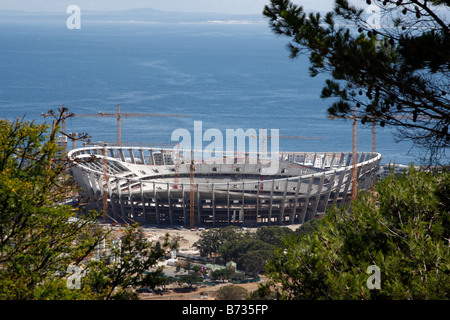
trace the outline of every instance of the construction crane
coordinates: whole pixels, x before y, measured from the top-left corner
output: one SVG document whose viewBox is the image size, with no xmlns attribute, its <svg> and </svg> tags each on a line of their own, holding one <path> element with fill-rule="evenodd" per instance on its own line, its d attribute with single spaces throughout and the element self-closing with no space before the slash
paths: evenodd
<svg viewBox="0 0 450 320">
<path fill-rule="evenodd" d="M 367 118 L 372 120 L 372 152 L 376 152 L 376 122 L 374 117 L 367 117 Z M 357 120 L 355 119 L 361 119 L 364 117 L 360 116 L 356 116 L 356 112 L 354 112 L 353 116 L 328 116 L 326 117 L 333 120 L 337 118 L 342 119 L 351 119 L 355 121 Z"/>
<path fill-rule="evenodd" d="M 108 113 L 100 112 L 97 114 L 83 114 L 69 113 L 63 118 L 61 131 L 65 136 L 65 121 L 67 117 L 113 117 L 117 118 L 117 145 L 120 146 L 122 145 L 121 138 L 121 121 L 122 117 L 128 118 L 129 117 L 189 117 L 189 115 L 179 114 L 171 114 L 137 113 L 121 113 L 120 108 L 120 103 L 117 108 L 117 113 Z M 45 118 L 53 114 L 46 114 L 42 113 L 41 115 Z M 64 109 L 64 104 L 63 107 Z"/>
<path fill-rule="evenodd" d="M 176 144 L 172 143 L 145 143 L 135 142 L 137 143 L 129 142 L 123 142 L 122 141 L 121 146 L 138 147 L 164 147 L 162 146 L 172 147 Z M 112 142 L 106 141 L 101 143 L 105 143 L 109 146 L 117 146 L 119 145 L 115 142 Z M 98 143 L 84 142 L 83 143 L 84 146 L 89 145 L 98 145 Z"/>
<path fill-rule="evenodd" d="M 376 152 L 376 128 L 377 118 L 372 116 L 367 116 L 367 118 L 372 124 L 372 152 Z M 333 120 L 337 118 L 342 119 L 362 119 L 365 117 L 363 116 L 358 116 L 354 115 L 352 116 L 327 116 L 327 118 L 329 118 Z M 390 116 L 390 118 L 395 119 L 406 120 L 413 119 L 413 117 L 408 115 L 401 115 L 397 116 Z M 422 117 L 418 116 L 417 119 L 429 120 L 429 118 L 427 117 Z"/>
<path fill-rule="evenodd" d="M 120 146 L 122 145 L 121 138 L 121 121 L 122 117 L 128 118 L 129 117 L 189 117 L 189 115 L 179 114 L 165 114 L 143 113 L 121 113 L 120 108 L 120 103 L 117 107 L 117 113 L 108 113 L 100 112 L 97 114 L 74 114 L 74 117 L 110 117 L 117 118 L 117 145 Z"/>
<path fill-rule="evenodd" d="M 103 222 L 106 223 L 107 207 L 108 190 L 107 192 L 108 185 L 108 178 L 107 173 L 108 175 L 107 168 L 108 164 L 107 157 L 107 146 L 108 145 L 104 144 L 103 151 L 103 181 L 104 179 L 103 187 L 102 200 Z"/>
<path fill-rule="evenodd" d="M 310 137 L 292 136 L 270 136 L 266 137 L 269 139 L 273 138 L 288 139 L 306 140 L 324 140 L 324 138 L 320 137 Z"/>
<path fill-rule="evenodd" d="M 355 200 L 357 195 L 357 162 L 356 158 L 357 148 L 357 119 L 363 119 L 365 116 L 356 116 L 356 107 L 355 105 L 352 116 L 326 116 L 333 120 L 337 118 L 344 119 L 353 119 L 353 151 L 352 149 L 353 157 L 353 168 L 352 172 L 353 177 L 352 186 L 352 200 Z M 372 122 L 372 152 L 376 152 L 376 117 L 370 116 L 365 117 Z M 414 117 L 407 115 L 399 115 L 397 116 L 390 116 L 390 118 L 396 119 L 400 119 L 404 120 L 413 119 Z M 424 116 L 415 117 L 419 119 L 429 120 L 429 118 Z"/>
<path fill-rule="evenodd" d="M 352 117 L 344 116 L 340 117 L 334 116 L 326 116 L 334 121 L 335 118 L 352 119 L 353 123 L 352 125 L 353 129 L 352 138 L 352 155 L 353 159 L 352 178 L 352 200 L 355 200 L 357 196 L 357 119 L 362 118 L 356 115 L 356 106 L 354 106 L 353 113 Z M 376 146 L 376 129 L 376 125 L 375 121 L 372 121 L 372 152 L 375 152 Z"/>
</svg>

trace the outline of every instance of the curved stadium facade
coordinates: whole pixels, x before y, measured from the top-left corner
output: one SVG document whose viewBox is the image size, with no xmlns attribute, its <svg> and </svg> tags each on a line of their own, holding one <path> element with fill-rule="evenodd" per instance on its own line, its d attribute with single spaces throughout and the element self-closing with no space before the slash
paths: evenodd
<svg viewBox="0 0 450 320">
<path fill-rule="evenodd" d="M 339 207 L 347 205 L 351 202 L 353 157 L 351 152 L 310 153 L 292 152 L 280 152 L 276 172 L 271 175 L 263 175 L 264 169 L 267 165 L 245 155 L 241 157 L 236 156 L 231 163 L 217 163 L 217 161 L 202 161 L 194 162 L 194 180 L 191 184 L 190 158 L 183 156 L 175 163 L 175 149 L 128 147 L 107 147 L 88 147 L 72 150 L 68 155 L 73 164 L 72 171 L 75 180 L 81 188 L 82 196 L 89 198 L 90 208 L 102 211 L 107 205 L 107 216 L 119 222 L 138 222 L 144 224 L 189 226 L 191 207 L 193 205 L 194 223 L 198 227 L 235 225 L 250 226 L 300 224 L 311 219 L 317 214 L 325 212 L 326 208 L 335 204 Z M 380 153 L 361 152 L 357 154 L 357 172 L 358 190 L 366 190 L 370 188 L 378 171 L 381 158 Z M 191 194 L 194 198 L 191 204 Z"/>
</svg>

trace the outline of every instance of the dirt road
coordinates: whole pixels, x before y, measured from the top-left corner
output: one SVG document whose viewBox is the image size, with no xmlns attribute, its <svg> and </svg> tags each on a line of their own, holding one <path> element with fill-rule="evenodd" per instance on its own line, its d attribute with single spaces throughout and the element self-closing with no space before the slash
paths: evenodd
<svg viewBox="0 0 450 320">
<path fill-rule="evenodd" d="M 139 298 L 143 300 L 214 300 L 216 291 L 225 285 L 231 284 L 226 282 L 217 284 L 215 286 L 207 285 L 197 285 L 194 291 L 184 293 L 178 292 L 179 286 L 175 284 L 167 287 L 169 289 L 162 295 L 147 293 L 140 293 Z M 173 228 L 167 229 L 151 227 L 144 227 L 144 233 L 149 240 L 156 241 L 161 240 L 168 234 L 172 237 L 178 237 L 179 251 L 184 252 L 196 252 L 196 249 L 193 244 L 200 239 L 201 234 L 200 230 L 193 231 L 186 229 L 177 229 Z M 250 293 L 258 288 L 258 283 L 254 283 L 236 284 L 239 286 L 243 287 Z M 261 276 L 262 282 L 266 279 L 262 276 Z M 175 269 L 172 267 L 167 267 L 167 269 Z"/>
</svg>

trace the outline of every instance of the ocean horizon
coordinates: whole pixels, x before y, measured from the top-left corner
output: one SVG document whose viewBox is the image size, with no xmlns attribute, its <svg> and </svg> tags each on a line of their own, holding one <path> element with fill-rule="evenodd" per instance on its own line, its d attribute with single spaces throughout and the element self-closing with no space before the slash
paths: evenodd
<svg viewBox="0 0 450 320">
<path fill-rule="evenodd" d="M 133 11 L 122 15 L 118 13 L 113 15 L 93 13 L 82 17 L 80 29 L 69 30 L 66 25 L 67 15 L 21 15 L 17 12 L 0 14 L 0 117 L 11 120 L 23 117 L 41 123 L 51 121 L 40 115 L 51 109 L 56 110 L 63 105 L 76 114 L 115 113 L 119 104 L 123 113 L 188 114 L 188 118 L 162 117 L 122 118 L 122 141 L 128 143 L 171 144 L 171 133 L 181 127 L 193 133 L 195 121 L 202 121 L 203 129 L 218 129 L 225 135 L 225 129 L 278 129 L 281 136 L 298 136 L 306 139 L 280 139 L 280 150 L 302 152 L 344 152 L 352 150 L 352 124 L 350 120 L 328 119 L 326 110 L 332 103 L 331 99 L 321 99 L 320 94 L 328 75 L 320 75 L 312 79 L 308 72 L 309 62 L 306 56 L 291 60 L 286 47 L 289 39 L 275 36 L 262 16 L 190 15 L 185 21 L 181 14 L 173 21 L 146 17 L 144 12 Z M 420 155 L 420 150 L 411 151 L 412 145 L 407 142 L 395 143 L 394 129 L 377 127 L 376 148 L 382 155 L 382 163 L 421 164 L 413 155 Z M 73 117 L 66 122 L 66 132 L 88 132 L 93 142 L 117 140 L 117 121 L 113 118 L 90 117 L 86 118 Z M 372 135 L 371 125 L 358 123 L 358 151 L 371 151 Z"/>
</svg>

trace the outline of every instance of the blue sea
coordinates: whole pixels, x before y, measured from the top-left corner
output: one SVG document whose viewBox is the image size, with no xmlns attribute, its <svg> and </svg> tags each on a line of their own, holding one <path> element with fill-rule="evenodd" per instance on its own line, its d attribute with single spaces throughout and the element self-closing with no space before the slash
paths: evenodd
<svg viewBox="0 0 450 320">
<path fill-rule="evenodd" d="M 122 112 L 147 113 L 188 114 L 189 118 L 161 117 L 124 118 L 122 122 L 122 141 L 130 143 L 170 143 L 172 131 L 182 127 L 193 133 L 195 121 L 202 121 L 203 129 L 216 128 L 225 133 L 225 129 L 279 129 L 281 136 L 320 137 L 324 140 L 279 139 L 280 149 L 287 151 L 352 151 L 352 123 L 348 120 L 329 120 L 325 111 L 333 101 L 319 98 L 327 75 L 310 78 L 308 71 L 308 57 L 290 60 L 286 45 L 289 39 L 276 37 L 265 21 L 216 21 L 157 23 L 135 21 L 83 20 L 81 29 L 69 30 L 66 26 L 66 15 L 46 20 L 37 18 L 0 19 L 0 118 L 14 119 L 25 115 L 27 119 L 38 122 L 51 121 L 40 114 L 64 105 L 73 113 L 115 112 L 119 103 Z M 66 132 L 89 132 L 93 141 L 117 141 L 117 121 L 113 118 L 75 118 L 67 121 Z M 417 159 L 410 155 L 411 144 L 406 142 L 396 143 L 391 129 L 377 127 L 377 151 L 383 155 L 383 163 L 418 163 Z M 358 124 L 358 151 L 371 151 L 371 126 Z"/>
</svg>

